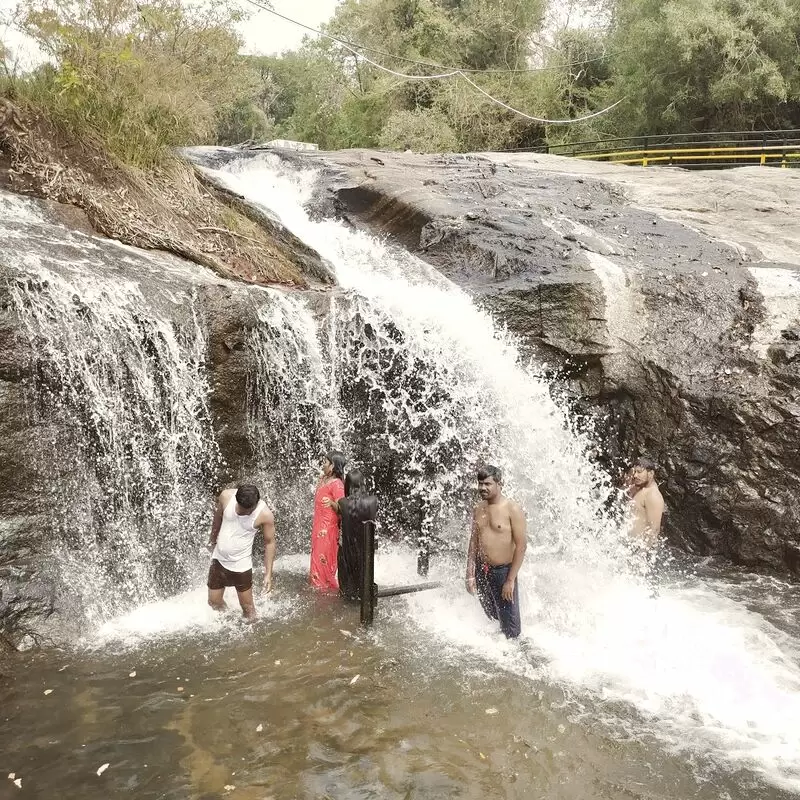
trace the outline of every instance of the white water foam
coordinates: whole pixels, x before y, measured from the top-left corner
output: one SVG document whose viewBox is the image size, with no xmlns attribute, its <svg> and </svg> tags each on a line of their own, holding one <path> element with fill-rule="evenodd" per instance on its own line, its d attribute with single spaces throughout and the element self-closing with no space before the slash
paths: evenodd
<svg viewBox="0 0 800 800">
<path fill-rule="evenodd" d="M 434 639 L 459 645 L 509 671 L 532 678 L 545 678 L 583 692 L 589 707 L 588 715 L 615 728 L 621 720 L 605 718 L 604 701 L 621 701 L 638 710 L 635 719 L 621 721 L 631 734 L 655 733 L 665 745 L 677 752 L 693 751 L 719 765 L 745 767 L 784 789 L 800 791 L 800 728 L 800 680 L 795 647 L 763 617 L 718 594 L 698 579 L 680 584 L 662 584 L 655 598 L 644 587 L 622 579 L 586 584 L 557 561 L 531 559 L 520 574 L 523 641 L 545 660 L 532 663 L 525 652 L 489 633 L 497 627 L 483 619 L 479 606 L 456 583 L 429 595 L 411 596 L 404 601 L 413 621 L 429 630 Z M 570 590 L 584 614 L 563 618 L 553 594 Z"/>
<path fill-rule="evenodd" d="M 128 649 L 180 636 L 194 636 L 210 633 L 223 633 L 227 635 L 246 635 L 254 631 L 242 621 L 237 594 L 234 588 L 227 588 L 223 597 L 229 609 L 223 613 L 216 612 L 207 604 L 207 587 L 198 587 L 166 599 L 153 600 L 103 623 L 94 631 L 80 640 L 77 646 L 93 649 L 112 647 Z M 309 568 L 309 556 L 305 554 L 290 554 L 276 558 L 274 566 L 275 582 L 273 591 L 267 595 L 259 592 L 259 576 L 254 581 L 254 597 L 260 621 L 284 620 L 298 613 L 298 598 L 293 590 L 283 586 L 286 575 L 307 576 Z M 400 580 L 407 585 L 421 581 L 406 550 L 396 547 L 390 547 L 379 554 L 376 560 L 375 579 L 382 584 L 396 583 Z"/>
<path fill-rule="evenodd" d="M 145 643 L 149 644 L 179 636 L 194 636 L 215 632 L 230 635 L 252 635 L 254 629 L 243 621 L 236 591 L 232 586 L 225 590 L 224 599 L 228 609 L 221 613 L 214 611 L 207 603 L 208 591 L 204 584 L 196 588 L 165 599 L 154 600 L 105 622 L 79 642 L 79 646 L 91 649 L 100 649 L 110 646 L 122 648 L 135 648 Z M 266 595 L 260 591 L 260 576 L 254 580 L 254 598 L 259 621 L 285 619 L 296 613 L 298 605 L 293 592 L 282 587 L 279 577 L 272 592 Z M 277 558 L 274 565 L 276 577 L 288 573 L 302 573 L 308 570 L 308 556 L 291 555 Z"/>
<path fill-rule="evenodd" d="M 464 293 L 417 259 L 332 221 L 311 221 L 303 207 L 313 190 L 314 172 L 290 170 L 271 155 L 232 164 L 216 174 L 233 188 L 277 214 L 292 231 L 333 263 L 339 283 L 360 299 L 363 312 L 377 322 L 387 317 L 404 332 L 403 346 L 434 369 L 458 397 L 456 424 L 460 435 L 495 455 L 508 472 L 510 488 L 526 505 L 533 541 L 521 577 L 524 638 L 546 659 L 544 667 L 534 667 L 511 644 L 486 633 L 494 627 L 483 618 L 476 601 L 463 591 L 459 564 L 445 589 L 400 600 L 416 624 L 429 630 L 432 640 L 475 652 L 501 666 L 530 676 L 545 674 L 550 680 L 580 688 L 600 706 L 606 700 L 625 701 L 645 726 L 671 748 L 699 753 L 721 764 L 751 769 L 776 784 L 800 791 L 800 670 L 785 636 L 760 615 L 720 594 L 700 579 L 662 585 L 657 597 L 629 566 L 617 529 L 599 509 L 607 483 L 583 457 L 584 442 L 569 429 L 561 412 L 550 402 L 546 385 L 521 367 L 514 345 Z"/>
</svg>

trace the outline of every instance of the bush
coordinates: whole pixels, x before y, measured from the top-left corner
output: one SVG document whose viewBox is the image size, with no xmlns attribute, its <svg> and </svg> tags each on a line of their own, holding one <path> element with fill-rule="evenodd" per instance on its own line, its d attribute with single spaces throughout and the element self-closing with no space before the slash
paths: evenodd
<svg viewBox="0 0 800 800">
<path fill-rule="evenodd" d="M 248 141 L 262 142 L 272 138 L 273 128 L 272 122 L 263 111 L 252 102 L 247 99 L 241 99 L 221 111 L 217 124 L 216 143 L 223 145 L 233 145 Z"/>
<path fill-rule="evenodd" d="M 410 149 L 420 152 L 451 152 L 457 150 L 458 144 L 456 136 L 443 114 L 435 110 L 425 109 L 424 110 L 410 111 L 405 110 L 396 112 L 390 117 L 380 134 L 380 146 L 387 149 L 401 150 Z"/>
<path fill-rule="evenodd" d="M 109 0 L 90 4 L 68 0 L 27 0 L 23 5 L 22 26 L 49 57 L 51 62 L 15 82 L 13 87 L 18 99 L 42 110 L 77 136 L 93 130 L 113 153 L 126 162 L 145 168 L 159 162 L 175 146 L 213 142 L 221 117 L 227 117 L 228 132 L 236 114 L 244 125 L 245 107 L 257 90 L 257 78 L 238 54 L 241 41 L 233 26 L 242 17 L 236 9 L 223 2 L 185 4 L 176 0 L 153 0 L 139 4 L 133 0 Z M 251 113 L 248 123 L 263 126 L 264 120 Z"/>
</svg>

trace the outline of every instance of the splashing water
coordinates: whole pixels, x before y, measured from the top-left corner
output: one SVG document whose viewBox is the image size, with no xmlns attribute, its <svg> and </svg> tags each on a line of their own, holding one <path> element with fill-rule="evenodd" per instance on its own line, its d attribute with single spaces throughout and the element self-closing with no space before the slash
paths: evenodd
<svg viewBox="0 0 800 800">
<path fill-rule="evenodd" d="M 11 268 L 8 287 L 21 327 L 30 344 L 37 396 L 33 419 L 41 437 L 51 437 L 51 452 L 42 454 L 42 471 L 52 499 L 47 521 L 55 528 L 53 565 L 66 592 L 58 604 L 93 622 L 185 587 L 195 568 L 197 521 L 205 513 L 207 488 L 217 457 L 206 400 L 204 335 L 190 292 L 178 291 L 164 278 L 172 271 L 184 280 L 189 276 L 177 260 L 140 254 L 133 249 L 72 233 L 45 220 L 30 203 L 4 196 L 4 225 L 12 232 L 15 224 L 25 224 L 26 237 L 6 238 L 5 261 Z M 158 290 L 146 299 L 139 284 L 119 273 L 123 264 L 135 264 L 140 274 L 152 272 Z M 159 302 L 169 308 L 169 316 L 158 313 Z M 168 320 L 181 319 L 179 327 Z"/>
<path fill-rule="evenodd" d="M 441 593 L 411 596 L 400 605 L 439 647 L 448 642 L 458 653 L 471 649 L 511 671 L 541 675 L 582 692 L 594 720 L 624 734 L 655 733 L 666 745 L 722 763 L 746 767 L 791 790 L 800 790 L 800 673 L 795 642 L 763 618 L 696 577 L 664 580 L 656 597 L 630 561 L 617 524 L 604 510 L 610 491 L 608 478 L 585 458 L 587 443 L 551 399 L 547 384 L 521 362 L 516 346 L 468 296 L 427 265 L 399 249 L 331 220 L 313 221 L 304 208 L 314 190 L 315 172 L 289 168 L 272 155 L 232 162 L 214 175 L 254 203 L 276 213 L 287 227 L 331 263 L 345 294 L 334 299 L 328 330 L 319 333 L 328 342 L 344 411 L 344 439 L 367 465 L 372 457 L 389 463 L 397 491 L 429 498 L 436 507 L 436 523 L 454 543 L 462 534 L 470 499 L 464 490 L 475 464 L 488 459 L 504 467 L 507 488 L 526 508 L 532 545 L 520 578 L 524 637 L 545 662 L 534 667 L 525 652 L 493 637 L 476 604 L 451 577 L 464 569 L 461 561 L 438 565 L 451 584 Z M 387 528 L 402 520 L 391 507 L 381 513 Z"/>
<path fill-rule="evenodd" d="M 247 399 L 249 435 L 259 464 L 257 480 L 264 487 L 265 497 L 281 521 L 283 547 L 302 548 L 311 523 L 308 497 L 313 496 L 314 478 L 318 472 L 322 454 L 342 441 L 341 414 L 332 385 L 333 378 L 330 361 L 322 353 L 317 321 L 301 297 L 276 290 L 266 290 L 270 302 L 258 308 L 259 324 L 251 331 L 248 342 L 254 368 L 248 375 Z"/>
</svg>

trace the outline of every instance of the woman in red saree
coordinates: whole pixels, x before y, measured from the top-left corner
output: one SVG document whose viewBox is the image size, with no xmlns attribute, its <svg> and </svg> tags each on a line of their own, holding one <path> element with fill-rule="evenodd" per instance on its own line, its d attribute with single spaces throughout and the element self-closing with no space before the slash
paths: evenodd
<svg viewBox="0 0 800 800">
<path fill-rule="evenodd" d="M 322 472 L 315 495 L 312 534 L 310 568 L 310 583 L 317 589 L 338 591 L 338 584 L 336 576 L 338 555 L 340 522 L 335 503 L 344 496 L 344 486 L 343 481 L 345 458 L 339 451 L 332 451 L 323 459 Z"/>
</svg>

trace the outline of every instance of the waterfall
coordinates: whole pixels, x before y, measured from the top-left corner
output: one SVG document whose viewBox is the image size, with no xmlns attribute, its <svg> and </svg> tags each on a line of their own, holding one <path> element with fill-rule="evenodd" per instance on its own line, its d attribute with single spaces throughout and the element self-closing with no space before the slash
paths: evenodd
<svg viewBox="0 0 800 800">
<path fill-rule="evenodd" d="M 332 264 L 342 291 L 331 298 L 331 313 L 316 334 L 323 356 L 331 361 L 328 401 L 340 404 L 342 442 L 352 461 L 368 471 L 381 489 L 383 535 L 410 533 L 414 516 L 460 557 L 448 561 L 440 574 L 449 582 L 444 592 L 411 596 L 399 610 L 441 656 L 461 659 L 470 651 L 501 669 L 561 685 L 580 715 L 585 694 L 592 696 L 590 717 L 604 730 L 620 736 L 657 736 L 667 747 L 689 752 L 700 770 L 710 763 L 750 769 L 791 790 L 800 789 L 800 733 L 800 678 L 797 643 L 730 593 L 726 585 L 684 574 L 663 579 L 655 596 L 641 576 L 641 563 L 630 559 L 618 522 L 608 510 L 613 493 L 608 478 L 587 457 L 591 443 L 551 399 L 549 388 L 534 365 L 524 363 L 515 344 L 467 294 L 403 250 L 330 219 L 312 219 L 305 207 L 313 197 L 315 170 L 291 168 L 272 154 L 231 161 L 213 175 L 255 204 L 279 216 L 285 225 Z M 524 505 L 529 527 L 529 551 L 520 577 L 524 640 L 530 649 L 514 648 L 492 636 L 475 601 L 465 593 L 460 580 L 476 464 L 490 460 L 504 469 L 507 491 Z M 754 597 L 764 590 L 755 581 Z"/>
<path fill-rule="evenodd" d="M 313 192 L 315 175 L 311 170 L 296 171 L 270 156 L 235 162 L 213 174 L 260 206 L 280 216 L 286 226 L 333 264 L 342 292 L 332 297 L 329 318 L 317 334 L 331 363 L 333 382 L 326 383 L 328 402 L 340 404 L 342 445 L 389 496 L 401 502 L 384 510 L 384 527 L 408 531 L 415 517 L 408 511 L 424 505 L 437 526 L 453 529 L 448 543 L 462 540 L 466 514 L 471 505 L 475 469 L 481 462 L 497 463 L 505 472 L 507 488 L 525 505 L 539 544 L 566 557 L 571 553 L 584 561 L 588 547 L 607 565 L 622 556 L 616 524 L 602 509 L 612 491 L 608 478 L 585 457 L 589 444 L 551 398 L 549 385 L 531 365 L 523 363 L 515 343 L 468 296 L 432 268 L 402 250 L 331 220 L 313 221 L 303 207 Z"/>
<path fill-rule="evenodd" d="M 4 196 L 5 225 L 12 234 L 16 224 L 25 224 L 25 237 L 6 236 L 5 264 L 11 267 L 8 290 L 31 351 L 35 398 L 30 417 L 41 443 L 40 469 L 49 507 L 37 510 L 47 522 L 53 547 L 50 568 L 63 592 L 57 606 L 74 609 L 73 619 L 100 620 L 139 603 L 183 589 L 197 570 L 198 531 L 206 527 L 208 489 L 218 458 L 209 416 L 205 368 L 206 342 L 191 288 L 183 291 L 164 278 L 185 269 L 177 259 L 141 254 L 131 248 L 75 234 L 44 219 L 31 204 Z M 140 279 L 150 272 L 155 282 L 145 297 Z M 125 276 L 132 270 L 139 280 Z"/>
<path fill-rule="evenodd" d="M 255 458 L 255 477 L 268 503 L 274 509 L 282 529 L 282 548 L 304 550 L 311 523 L 312 498 L 322 456 L 325 452 L 342 444 L 341 411 L 338 405 L 331 362 L 325 355 L 318 321 L 302 296 L 276 290 L 266 290 L 267 302 L 256 309 L 258 322 L 250 333 L 247 346 L 253 359 L 247 385 L 248 433 Z"/>
</svg>

